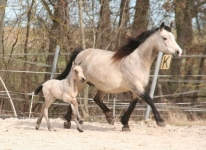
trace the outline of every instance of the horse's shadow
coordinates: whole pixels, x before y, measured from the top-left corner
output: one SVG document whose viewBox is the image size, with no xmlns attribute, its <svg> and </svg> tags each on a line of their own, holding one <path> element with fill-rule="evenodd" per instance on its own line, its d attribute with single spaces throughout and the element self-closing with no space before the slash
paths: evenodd
<svg viewBox="0 0 206 150">
<path fill-rule="evenodd" d="M 102 126 L 102 127 L 98 125 L 92 124 L 93 123 L 89 124 L 87 122 L 82 125 L 83 132 L 84 131 L 103 131 L 101 132 L 108 131 L 113 131 L 117 129 L 113 126 L 108 125 L 106 128 L 104 123 Z M 37 122 L 29 121 L 28 122 L 24 121 L 18 120 L 14 125 L 14 126 L 16 129 L 33 130 L 37 130 L 35 129 L 36 123 Z M 64 129 L 63 123 L 64 125 L 64 120 L 61 121 L 63 122 L 51 121 L 51 126 L 58 131 L 60 129 Z M 43 121 L 43 119 L 40 127 L 39 130 L 48 130 L 46 121 Z M 66 130 L 78 130 L 76 129 L 76 125 L 73 120 L 71 123 L 71 128 Z"/>
</svg>

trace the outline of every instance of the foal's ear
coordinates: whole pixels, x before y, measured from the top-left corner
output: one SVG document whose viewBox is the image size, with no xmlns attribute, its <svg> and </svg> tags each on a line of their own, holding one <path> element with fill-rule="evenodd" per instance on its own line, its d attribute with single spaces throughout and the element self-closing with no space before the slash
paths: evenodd
<svg viewBox="0 0 206 150">
<path fill-rule="evenodd" d="M 160 26 L 160 30 L 161 32 L 164 28 L 165 26 L 163 21 L 162 24 Z"/>
</svg>

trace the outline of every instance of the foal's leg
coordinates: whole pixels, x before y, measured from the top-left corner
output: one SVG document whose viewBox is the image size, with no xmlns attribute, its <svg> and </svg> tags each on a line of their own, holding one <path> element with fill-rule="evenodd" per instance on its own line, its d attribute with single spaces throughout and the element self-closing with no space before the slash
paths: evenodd
<svg viewBox="0 0 206 150">
<path fill-rule="evenodd" d="M 81 130 L 81 125 L 80 125 L 78 120 L 77 117 L 77 111 L 74 106 L 75 105 L 71 104 L 72 111 L 74 116 L 74 120 L 76 124 L 77 128 L 77 129 L 79 132 L 83 132 L 82 128 Z"/>
<path fill-rule="evenodd" d="M 139 96 L 141 97 L 141 98 L 147 102 L 147 104 L 149 104 L 153 112 L 154 116 L 155 119 L 158 126 L 165 126 L 164 120 L 163 120 L 161 116 L 157 110 L 155 106 L 152 98 L 145 92 Z"/>
<path fill-rule="evenodd" d="M 111 110 L 102 102 L 104 97 L 106 94 L 105 92 L 98 90 L 98 91 L 94 98 L 95 103 L 102 109 L 106 117 L 108 123 L 112 125 L 114 124 L 114 121 Z"/>
<path fill-rule="evenodd" d="M 48 110 L 50 106 L 53 102 L 55 99 L 53 96 L 49 96 L 51 97 L 47 99 L 46 98 L 45 96 L 45 106 L 43 110 L 45 118 L 47 123 L 48 129 L 50 131 L 54 130 L 51 126 L 48 116 Z"/>
<path fill-rule="evenodd" d="M 45 105 L 46 104 L 43 104 L 41 112 L 36 124 L 36 127 L 35 127 L 37 131 L 39 129 L 43 116 L 44 112 L 43 112 Z"/>
<path fill-rule="evenodd" d="M 83 120 L 81 118 L 78 107 L 78 103 L 77 100 L 74 100 L 71 102 L 74 106 L 76 111 L 77 117 L 78 120 L 80 124 L 83 124 Z"/>
</svg>

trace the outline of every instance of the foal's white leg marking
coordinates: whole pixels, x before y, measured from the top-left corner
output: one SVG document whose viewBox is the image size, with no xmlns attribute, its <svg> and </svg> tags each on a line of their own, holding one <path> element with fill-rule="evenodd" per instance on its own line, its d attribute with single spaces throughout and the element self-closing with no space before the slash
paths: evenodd
<svg viewBox="0 0 206 150">
<path fill-rule="evenodd" d="M 64 101 L 71 104 L 73 113 L 75 113 L 76 117 L 78 118 L 80 122 L 82 121 L 78 108 L 78 103 L 76 99 L 72 99 L 69 94 L 64 94 L 63 97 L 63 101 Z"/>
<path fill-rule="evenodd" d="M 44 114 L 47 124 L 49 132 L 50 131 L 54 130 L 55 131 L 51 126 L 48 116 L 48 110 L 51 104 L 54 102 L 55 98 L 52 96 L 48 96 L 50 97 L 45 97 L 45 101 Z"/>
<path fill-rule="evenodd" d="M 80 126 L 79 122 L 77 118 L 77 110 L 76 112 L 75 108 L 73 104 L 71 104 L 72 111 L 74 116 L 74 120 L 76 124 L 77 128 L 77 129 L 79 132 L 83 132 L 83 130 L 81 128 L 81 124 Z"/>
</svg>

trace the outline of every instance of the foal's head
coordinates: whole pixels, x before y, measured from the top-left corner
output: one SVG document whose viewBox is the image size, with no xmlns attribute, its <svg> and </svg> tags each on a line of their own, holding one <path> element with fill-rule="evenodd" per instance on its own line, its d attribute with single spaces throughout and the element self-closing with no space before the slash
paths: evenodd
<svg viewBox="0 0 206 150">
<path fill-rule="evenodd" d="M 77 64 L 75 62 L 74 60 L 73 64 L 72 69 L 73 72 L 74 70 L 75 76 L 77 79 L 78 80 L 82 82 L 82 83 L 86 81 L 86 79 L 83 73 L 83 71 L 80 65 L 81 63 L 81 62 Z"/>
</svg>

